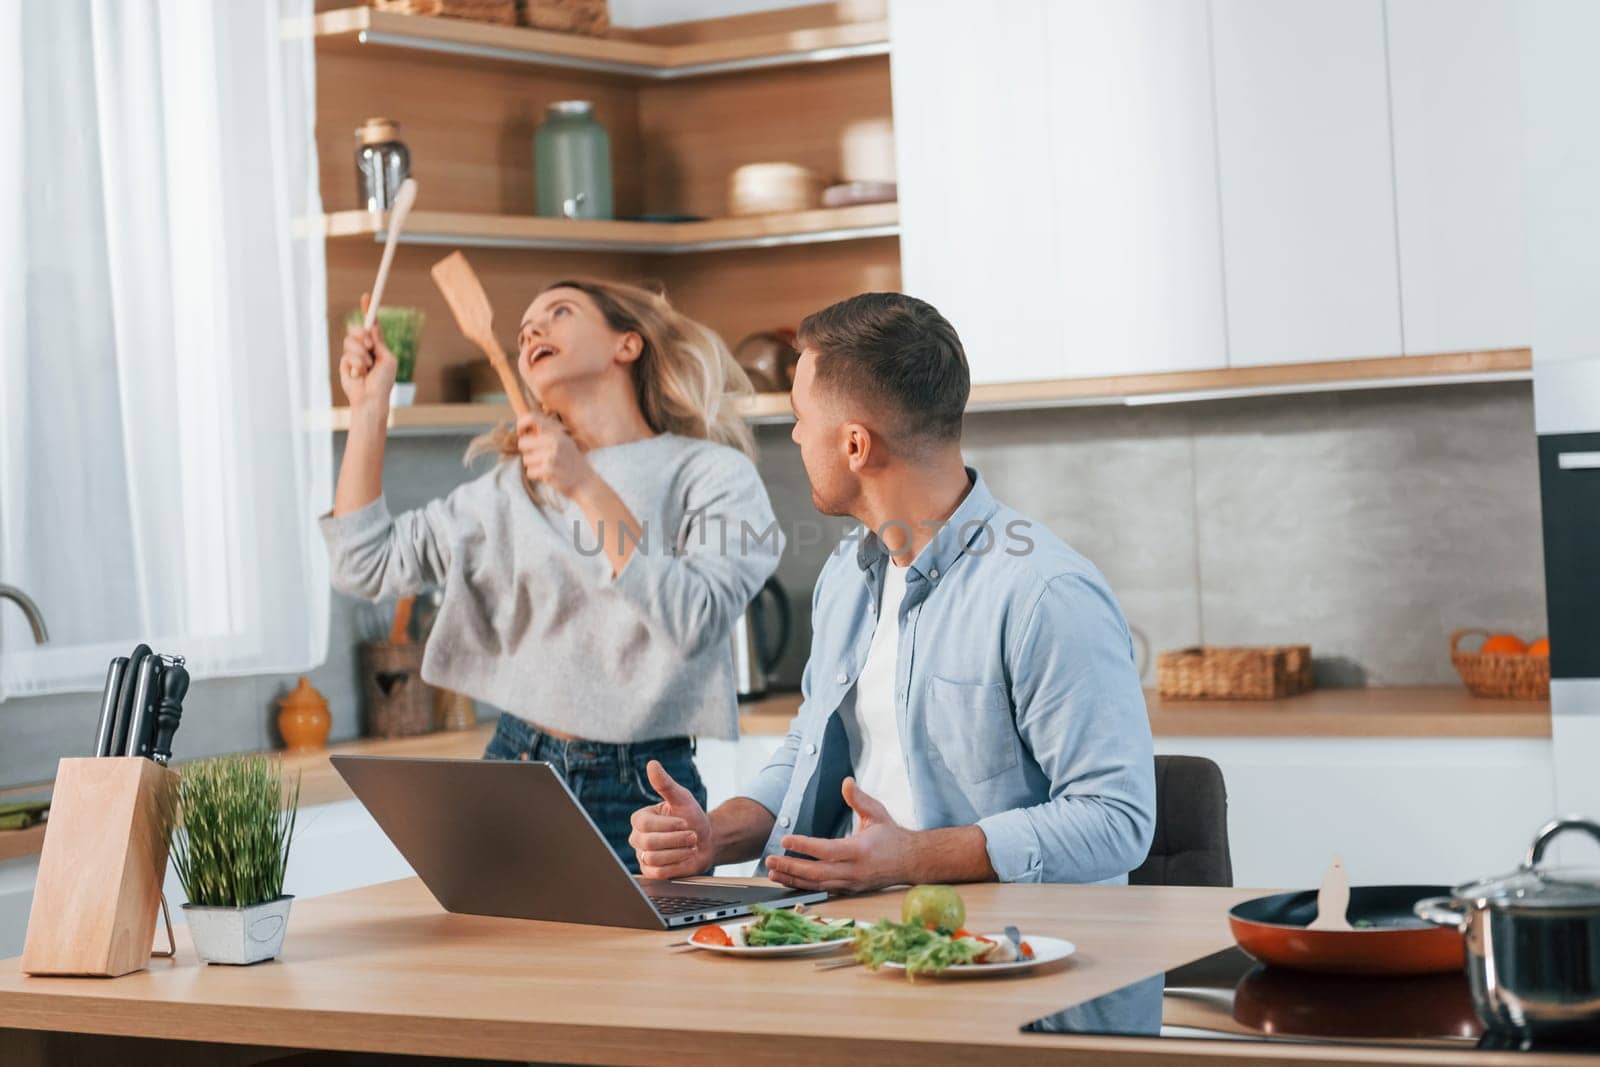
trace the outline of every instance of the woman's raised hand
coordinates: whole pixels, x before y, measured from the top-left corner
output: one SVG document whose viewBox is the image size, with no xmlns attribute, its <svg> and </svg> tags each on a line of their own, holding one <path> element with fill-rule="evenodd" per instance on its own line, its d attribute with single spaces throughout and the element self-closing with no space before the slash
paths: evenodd
<svg viewBox="0 0 1600 1067">
<path fill-rule="evenodd" d="M 596 474 L 588 460 L 561 423 L 544 414 L 531 412 L 517 421 L 518 446 L 526 478 L 533 483 L 543 483 L 570 499 Z"/>
<path fill-rule="evenodd" d="M 384 342 L 381 327 L 376 324 L 369 330 L 355 324 L 347 329 L 339 365 L 340 384 L 352 409 L 380 409 L 386 411 L 398 369 L 397 361 Z M 364 316 L 369 306 L 370 294 L 363 294 L 361 304 Z"/>
</svg>

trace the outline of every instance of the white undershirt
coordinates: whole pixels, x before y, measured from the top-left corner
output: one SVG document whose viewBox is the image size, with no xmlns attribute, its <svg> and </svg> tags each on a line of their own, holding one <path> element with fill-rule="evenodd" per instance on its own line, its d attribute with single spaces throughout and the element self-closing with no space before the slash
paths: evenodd
<svg viewBox="0 0 1600 1067">
<path fill-rule="evenodd" d="M 886 561 L 882 594 L 877 623 L 864 665 L 856 683 L 853 713 L 843 717 L 858 787 L 883 804 L 897 824 L 910 829 L 918 829 L 909 776 L 899 734 L 895 696 L 900 607 L 905 594 L 908 568 L 894 564 L 892 560 Z"/>
</svg>

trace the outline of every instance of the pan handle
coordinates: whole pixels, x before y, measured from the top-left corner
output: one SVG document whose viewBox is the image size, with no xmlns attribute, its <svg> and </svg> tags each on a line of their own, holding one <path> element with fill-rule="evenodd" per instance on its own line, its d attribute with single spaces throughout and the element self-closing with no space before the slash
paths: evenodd
<svg viewBox="0 0 1600 1067">
<path fill-rule="evenodd" d="M 1466 918 L 1463 903 L 1448 897 L 1432 897 L 1418 901 L 1413 908 L 1414 914 L 1419 918 L 1439 926 L 1451 927 L 1459 930 L 1465 928 Z"/>
</svg>

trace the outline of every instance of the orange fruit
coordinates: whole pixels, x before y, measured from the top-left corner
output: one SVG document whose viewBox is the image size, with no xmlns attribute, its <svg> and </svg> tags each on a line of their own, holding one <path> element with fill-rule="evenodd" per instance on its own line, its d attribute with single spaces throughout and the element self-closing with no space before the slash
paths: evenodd
<svg viewBox="0 0 1600 1067">
<path fill-rule="evenodd" d="M 1480 650 L 1482 654 L 1504 654 L 1521 655 L 1528 652 L 1527 646 L 1520 638 L 1511 634 L 1500 633 L 1492 635 L 1486 639 Z"/>
<path fill-rule="evenodd" d="M 1528 646 L 1527 651 L 1528 655 L 1548 658 L 1550 654 L 1549 639 L 1545 637 L 1536 640 Z"/>
</svg>

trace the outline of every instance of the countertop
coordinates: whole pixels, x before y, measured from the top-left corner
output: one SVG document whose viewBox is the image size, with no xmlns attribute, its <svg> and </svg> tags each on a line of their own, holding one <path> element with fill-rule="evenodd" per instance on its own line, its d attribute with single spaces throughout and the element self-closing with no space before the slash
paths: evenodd
<svg viewBox="0 0 1600 1067">
<path fill-rule="evenodd" d="M 1548 701 L 1478 700 L 1460 686 L 1317 690 L 1281 701 L 1165 701 L 1152 691 L 1146 693 L 1152 730 L 1158 738 L 1216 737 L 1310 739 L 1321 738 L 1549 738 L 1551 730 Z M 332 745 L 327 751 L 283 754 L 286 773 L 302 775 L 302 804 L 311 805 L 349 799 L 351 795 L 327 759 L 329 753 L 466 758 L 481 756 L 494 726 L 482 722 L 471 730 L 389 739 L 365 739 Z M 782 736 L 800 703 L 799 693 L 777 694 L 741 706 L 741 731 L 747 736 Z M 43 825 L 20 831 L 0 832 L 0 861 L 39 853 L 45 832 Z M 0 791 L 0 801 L 11 796 L 34 795 L 49 788 L 49 782 Z"/>
<path fill-rule="evenodd" d="M 855 968 L 817 972 L 810 959 L 742 960 L 668 948 L 681 935 L 443 913 L 418 880 L 410 879 L 295 903 L 282 958 L 249 968 L 203 967 L 180 931 L 176 960 L 152 960 L 149 970 L 113 980 L 26 977 L 14 959 L 0 965 L 0 1040 L 25 1063 L 44 1061 L 39 1049 L 70 1049 L 66 1039 L 33 1031 L 186 1040 L 191 1062 L 250 1062 L 231 1046 L 333 1049 L 568 1063 L 660 1063 L 692 1052 L 707 1062 L 949 1064 L 1366 1063 L 1460 1063 L 1455 1054 L 1396 1048 L 1318 1048 L 1022 1034 L 1020 1024 L 1229 945 L 1226 909 L 1257 890 L 1039 885 L 963 886 L 970 926 L 991 930 L 1015 922 L 1024 931 L 1065 937 L 1077 945 L 1076 957 L 1026 976 L 990 981 L 921 981 Z M 827 902 L 822 914 L 873 919 L 899 911 L 899 893 Z M 1484 1053 L 1471 1058 L 1487 1067 L 1575 1064 L 1578 1058 Z M 178 1062 L 157 1045 L 146 1045 L 151 1062 Z M 89 1047 L 115 1057 L 118 1043 L 101 1039 Z"/>
</svg>

